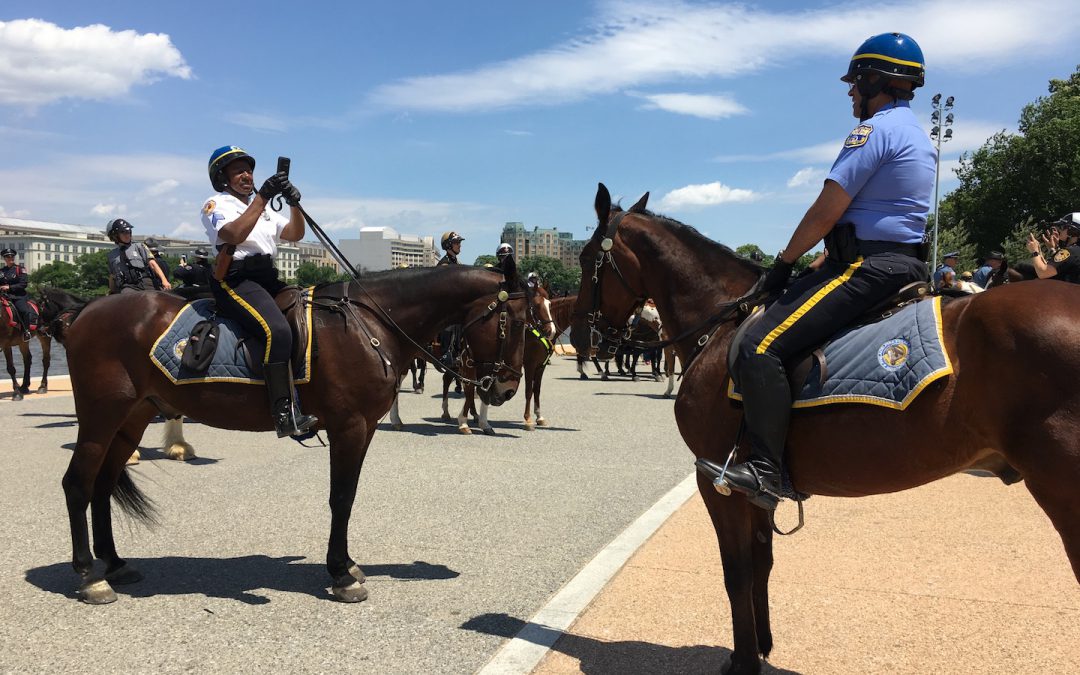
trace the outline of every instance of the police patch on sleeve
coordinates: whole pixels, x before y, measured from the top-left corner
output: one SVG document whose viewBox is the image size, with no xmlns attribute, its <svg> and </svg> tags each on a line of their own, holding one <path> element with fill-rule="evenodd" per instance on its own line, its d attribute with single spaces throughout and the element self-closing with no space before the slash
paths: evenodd
<svg viewBox="0 0 1080 675">
<path fill-rule="evenodd" d="M 1069 258 L 1070 254 L 1068 250 L 1063 248 L 1056 252 L 1053 258 L 1053 263 L 1059 263 L 1063 262 Z"/>
<path fill-rule="evenodd" d="M 203 210 L 203 213 L 209 215 L 213 211 L 216 206 L 215 200 L 210 200 L 205 203 Z"/>
<path fill-rule="evenodd" d="M 866 124 L 859 124 L 848 136 L 844 143 L 844 148 L 850 148 L 859 147 L 865 144 L 869 136 L 873 130 L 873 126 Z"/>
</svg>

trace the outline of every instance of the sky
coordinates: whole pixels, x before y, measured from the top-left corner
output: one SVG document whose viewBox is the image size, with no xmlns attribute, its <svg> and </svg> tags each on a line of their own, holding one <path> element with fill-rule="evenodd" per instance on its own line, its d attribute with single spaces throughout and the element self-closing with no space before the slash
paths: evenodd
<svg viewBox="0 0 1080 675">
<path fill-rule="evenodd" d="M 1046 94 L 1049 79 L 1069 77 L 1080 63 L 1080 4 L 1072 0 L 996 0 L 758 3 L 609 0 L 528 2 L 359 2 L 249 3 L 4 0 L 0 5 L 0 216 L 102 227 L 121 215 L 140 233 L 201 239 L 200 206 L 212 193 L 205 167 L 212 150 L 238 144 L 257 158 L 256 184 L 272 172 L 278 155 L 287 155 L 307 212 L 335 239 L 355 238 L 361 226 L 390 226 L 402 233 L 437 236 L 451 228 L 464 235 L 463 261 L 494 252 L 505 221 L 571 232 L 583 239 L 597 220 L 591 206 L 599 181 L 627 206 L 648 190 L 650 207 L 733 247 L 752 242 L 771 252 L 781 249 L 816 195 L 846 136 L 856 124 L 841 76 L 858 44 L 873 34 L 895 30 L 915 37 L 925 53 L 927 77 L 911 106 L 929 131 L 932 94 L 955 96 L 954 140 L 941 146 L 941 195 L 956 187 L 957 161 L 999 131 L 1015 132 L 1021 108 Z"/>
</svg>

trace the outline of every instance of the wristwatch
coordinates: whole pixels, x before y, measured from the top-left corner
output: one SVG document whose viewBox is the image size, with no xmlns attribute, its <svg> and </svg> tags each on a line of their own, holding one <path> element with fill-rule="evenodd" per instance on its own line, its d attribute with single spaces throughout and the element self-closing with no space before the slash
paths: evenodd
<svg viewBox="0 0 1080 675">
<path fill-rule="evenodd" d="M 1036 251 L 1031 253 L 1031 257 L 1033 258 L 1038 257 L 1042 254 L 1041 253 L 1040 251 Z"/>
</svg>

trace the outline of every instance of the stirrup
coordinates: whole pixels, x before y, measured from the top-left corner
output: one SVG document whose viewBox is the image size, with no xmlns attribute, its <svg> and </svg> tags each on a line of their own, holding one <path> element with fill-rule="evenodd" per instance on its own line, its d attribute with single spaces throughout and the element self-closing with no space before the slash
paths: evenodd
<svg viewBox="0 0 1080 675">
<path fill-rule="evenodd" d="M 713 478 L 713 485 L 717 492 L 725 496 L 730 496 L 735 491 L 745 496 L 754 505 L 769 511 L 775 510 L 779 502 L 783 500 L 783 495 L 766 487 L 760 476 L 756 467 L 749 461 L 743 464 L 748 467 L 757 484 L 753 487 L 743 486 L 731 480 L 729 476 L 731 466 L 737 447 L 736 445 L 729 454 L 727 459 L 722 467 L 707 459 L 699 459 L 694 463 L 697 469 Z"/>
</svg>

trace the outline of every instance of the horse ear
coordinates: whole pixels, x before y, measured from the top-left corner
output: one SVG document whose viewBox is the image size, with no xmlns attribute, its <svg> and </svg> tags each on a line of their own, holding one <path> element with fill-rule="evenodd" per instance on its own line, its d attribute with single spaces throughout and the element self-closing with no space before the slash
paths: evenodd
<svg viewBox="0 0 1080 675">
<path fill-rule="evenodd" d="M 650 193 L 646 192 L 629 210 L 630 213 L 641 213 L 645 212 L 647 203 Z"/>
<path fill-rule="evenodd" d="M 520 285 L 520 280 L 518 276 L 516 262 L 514 256 L 508 254 L 504 259 L 501 267 L 507 286 L 514 290 Z"/>
<path fill-rule="evenodd" d="M 599 239 L 603 237 L 606 230 L 606 226 L 610 218 L 611 204 L 611 197 L 609 191 L 603 183 L 599 183 L 594 203 L 594 207 L 598 218 L 598 226 L 593 235 L 593 239 Z"/>
</svg>

